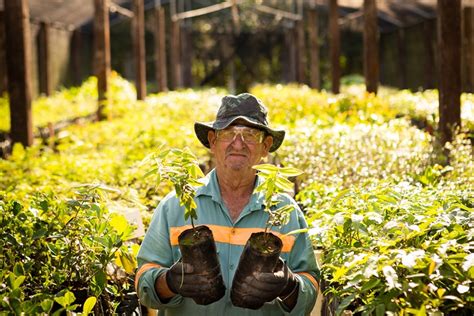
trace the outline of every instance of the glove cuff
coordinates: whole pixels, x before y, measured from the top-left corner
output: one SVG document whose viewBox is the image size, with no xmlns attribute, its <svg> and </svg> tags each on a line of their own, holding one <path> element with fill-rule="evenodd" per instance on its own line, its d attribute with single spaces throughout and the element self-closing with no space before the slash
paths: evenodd
<svg viewBox="0 0 474 316">
<path fill-rule="evenodd" d="M 299 284 L 297 279 L 294 273 L 291 272 L 288 267 L 288 281 L 285 287 L 279 295 L 279 297 L 283 300 L 287 299 L 290 296 L 296 291 L 298 290 L 298 286 Z"/>
<path fill-rule="evenodd" d="M 166 284 L 170 291 L 176 294 L 178 293 L 177 289 L 174 288 L 173 283 L 171 279 L 171 272 L 170 274 L 168 270 L 167 272 L 166 270 L 165 275 Z"/>
</svg>

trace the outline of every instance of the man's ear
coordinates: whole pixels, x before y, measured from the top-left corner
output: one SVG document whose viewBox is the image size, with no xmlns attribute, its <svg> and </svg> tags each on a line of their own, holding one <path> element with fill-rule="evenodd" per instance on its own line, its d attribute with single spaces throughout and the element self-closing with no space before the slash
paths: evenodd
<svg viewBox="0 0 474 316">
<path fill-rule="evenodd" d="M 263 142 L 264 148 L 265 149 L 267 153 L 265 154 L 268 154 L 270 149 L 273 144 L 273 137 L 269 135 L 267 136 L 266 136 Z"/>
<path fill-rule="evenodd" d="M 213 130 L 209 130 L 208 133 L 207 138 L 208 136 L 208 140 L 210 147 L 211 151 L 212 150 L 214 145 L 216 141 L 216 132 Z"/>
</svg>

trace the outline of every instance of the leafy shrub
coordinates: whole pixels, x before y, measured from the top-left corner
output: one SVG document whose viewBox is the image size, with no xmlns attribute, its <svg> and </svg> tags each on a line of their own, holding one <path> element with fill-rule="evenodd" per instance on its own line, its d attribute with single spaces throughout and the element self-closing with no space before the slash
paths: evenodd
<svg viewBox="0 0 474 316">
<path fill-rule="evenodd" d="M 474 309 L 473 283 L 474 265 L 472 250 L 474 243 L 473 225 L 474 219 L 474 194 L 470 190 L 447 191 L 441 186 L 424 186 L 419 183 L 380 181 L 338 191 L 323 192 L 308 188 L 300 193 L 299 198 L 306 206 L 307 214 L 312 226 L 310 233 L 318 246 L 324 248 L 322 272 L 327 283 L 327 293 L 341 300 L 337 313 L 350 309 L 367 314 L 386 314 L 448 312 Z"/>
<path fill-rule="evenodd" d="M 53 311 L 74 310 L 85 303 L 84 308 L 90 308 L 91 300 L 85 304 L 87 298 L 92 297 L 98 299 L 95 311 L 105 315 L 113 312 L 129 288 L 130 283 L 126 275 L 119 277 L 108 272 L 114 262 L 127 263 L 122 271 L 130 274 L 134 273 L 136 265 L 132 250 L 123 242 L 129 238 L 132 228 L 122 216 L 115 213 L 109 213 L 102 202 L 101 193 L 95 187 L 83 186 L 78 192 L 76 198 L 65 201 L 51 195 L 38 195 L 28 208 L 15 201 L 6 202 L 0 201 L 0 221 L 2 228 L 0 242 L 1 246 L 0 259 L 0 304 L 2 310 L 18 315 L 22 313 L 31 314 L 48 313 Z"/>
</svg>

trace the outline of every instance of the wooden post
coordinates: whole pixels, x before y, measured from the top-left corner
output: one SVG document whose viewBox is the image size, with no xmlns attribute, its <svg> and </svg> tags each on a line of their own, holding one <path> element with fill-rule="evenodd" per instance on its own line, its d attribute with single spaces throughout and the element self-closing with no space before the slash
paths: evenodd
<svg viewBox="0 0 474 316">
<path fill-rule="evenodd" d="M 464 87 L 463 91 L 468 92 L 474 92 L 474 8 L 466 6 L 463 10 L 463 38 L 462 43 L 464 43 L 463 47 L 464 55 L 463 63 L 464 75 Z"/>
<path fill-rule="evenodd" d="M 232 4 L 231 11 L 233 26 L 233 34 L 236 35 L 240 34 L 241 30 L 239 14 L 238 8 L 236 0 L 231 0 Z"/>
<path fill-rule="evenodd" d="M 461 0 L 438 0 L 437 5 L 438 27 L 438 41 L 439 63 L 440 68 L 439 75 L 439 116 L 438 139 L 441 145 L 452 140 L 455 129 L 461 125 L 460 112 L 461 78 Z"/>
<path fill-rule="evenodd" d="M 95 66 L 96 68 L 94 72 L 98 78 L 98 103 L 99 103 L 97 115 L 99 120 L 102 120 L 106 118 L 105 109 L 108 104 L 107 98 L 109 73 L 110 73 L 110 41 L 109 18 L 109 0 L 94 0 L 95 8 L 94 26 L 95 44 Z"/>
<path fill-rule="evenodd" d="M 0 11 L 0 98 L 7 90 L 7 81 L 6 58 L 5 53 L 6 47 L 5 42 L 4 11 Z"/>
<path fill-rule="evenodd" d="M 305 37 L 304 26 L 304 22 L 303 18 L 295 23 L 296 36 L 297 46 L 296 56 L 297 62 L 297 81 L 302 84 L 305 83 L 305 74 L 306 52 Z"/>
<path fill-rule="evenodd" d="M 182 75 L 182 83 L 184 87 L 191 87 L 193 84 L 192 71 L 193 49 L 192 37 L 191 32 L 191 28 L 185 25 L 183 25 L 180 30 L 181 34 L 181 53 Z"/>
<path fill-rule="evenodd" d="M 317 12 L 315 8 L 310 8 L 308 12 L 308 27 L 310 50 L 310 79 L 309 83 L 311 88 L 320 89 L 320 73 L 319 69 L 320 65 L 319 51 L 318 38 L 318 23 Z"/>
<path fill-rule="evenodd" d="M 406 72 L 406 50 L 405 33 L 405 29 L 401 28 L 397 30 L 397 34 L 398 54 L 399 86 L 401 88 L 405 88 L 407 87 Z"/>
<path fill-rule="evenodd" d="M 171 52 L 170 59 L 172 70 L 172 89 L 178 89 L 182 87 L 182 83 L 181 56 L 180 51 L 181 53 L 180 42 L 180 20 L 171 20 Z"/>
<path fill-rule="evenodd" d="M 363 32 L 364 40 L 364 71 L 366 87 L 367 92 L 377 93 L 379 77 L 379 67 L 378 44 L 377 10 L 376 4 L 376 0 L 364 0 L 364 34 Z"/>
<path fill-rule="evenodd" d="M 226 75 L 225 76 L 228 92 L 235 95 L 236 89 L 236 84 L 234 74 L 235 76 L 234 70 L 235 72 L 234 65 L 234 58 L 233 54 L 235 54 L 233 47 L 233 36 L 232 32 L 226 32 L 217 35 L 218 42 L 220 43 L 219 48 L 220 46 L 219 54 L 220 64 L 225 66 L 222 68 Z"/>
<path fill-rule="evenodd" d="M 436 20 L 426 20 L 423 22 L 424 34 L 424 45 L 425 53 L 424 70 L 425 78 L 424 83 L 425 81 L 424 88 L 427 89 L 433 89 L 435 86 L 436 71 L 435 61 L 434 44 L 435 40 L 433 35 L 436 30 Z"/>
<path fill-rule="evenodd" d="M 136 82 L 135 82 L 137 93 L 137 100 L 144 100 L 146 96 L 146 74 L 145 70 L 146 56 L 145 52 L 144 13 L 144 0 L 133 0 L 133 9 L 134 15 L 132 20 L 133 34 L 133 41 L 135 61 L 135 66 Z"/>
<path fill-rule="evenodd" d="M 282 54 L 281 56 L 283 64 L 282 68 L 283 72 L 282 77 L 283 77 L 283 81 L 287 83 L 296 81 L 296 63 L 295 40 L 293 27 L 288 28 L 284 28 L 284 46 L 282 50 Z"/>
<path fill-rule="evenodd" d="M 182 79 L 181 60 L 180 35 L 180 21 L 177 16 L 176 0 L 170 0 L 171 29 L 171 42 L 170 53 L 171 75 L 171 81 L 172 89 L 177 89 L 182 87 Z"/>
<path fill-rule="evenodd" d="M 8 88 L 10 99 L 10 110 L 11 128 L 10 132 L 13 143 L 20 142 L 25 146 L 29 146 L 33 144 L 33 133 L 31 103 L 31 47 L 28 0 L 10 0 L 4 2 L 5 25 L 6 39 L 5 45 L 6 51 L 8 82 Z"/>
<path fill-rule="evenodd" d="M 340 56 L 340 32 L 338 20 L 339 20 L 338 5 L 338 0 L 329 0 L 329 31 L 330 49 L 331 71 L 332 92 L 336 94 L 340 92 L 340 64 L 339 60 Z"/>
<path fill-rule="evenodd" d="M 81 33 L 79 29 L 75 29 L 72 34 L 71 39 L 71 47 L 70 54 L 71 62 L 72 80 L 74 85 L 80 85 L 82 80 L 82 37 Z"/>
<path fill-rule="evenodd" d="M 50 52 L 50 41 L 49 39 L 50 27 L 49 23 L 41 22 L 38 37 L 38 53 L 39 73 L 39 79 L 40 93 L 44 94 L 47 96 L 51 95 L 52 91 L 51 82 Z"/>
<path fill-rule="evenodd" d="M 155 74 L 158 87 L 158 91 L 168 91 L 167 74 L 166 51 L 166 43 L 165 20 L 165 11 L 163 7 L 160 6 L 155 8 L 155 17 L 154 40 L 155 47 L 154 45 Z"/>
</svg>

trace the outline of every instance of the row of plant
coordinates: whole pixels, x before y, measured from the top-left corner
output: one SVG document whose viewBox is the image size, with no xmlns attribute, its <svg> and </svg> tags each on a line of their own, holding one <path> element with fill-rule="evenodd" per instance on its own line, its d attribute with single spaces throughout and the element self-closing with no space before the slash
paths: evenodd
<svg viewBox="0 0 474 316">
<path fill-rule="evenodd" d="M 302 118 L 304 118 L 321 126 L 330 126 L 336 123 L 350 124 L 367 123 L 382 124 L 399 117 L 405 117 L 414 124 L 425 129 L 432 134 L 436 129 L 439 118 L 438 103 L 438 90 L 430 90 L 414 92 L 406 90 L 396 90 L 391 88 L 381 87 L 377 95 L 365 93 L 365 85 L 355 84 L 341 87 L 342 93 L 335 95 L 325 91 L 317 91 L 305 86 L 304 85 L 255 85 L 250 92 L 262 98 L 265 104 L 270 104 L 273 110 L 270 114 L 274 121 L 291 127 L 297 126 L 296 122 Z M 461 96 L 461 120 L 465 130 L 474 132 L 474 94 L 464 92 Z"/>
<path fill-rule="evenodd" d="M 472 298 L 461 292 L 472 288 L 472 259 L 466 249 L 472 251 L 472 219 L 469 214 L 473 204 L 472 188 L 474 172 L 471 143 L 462 134 L 451 145 L 450 167 L 443 169 L 434 165 L 433 138 L 430 133 L 412 126 L 409 117 L 396 117 L 411 110 L 402 106 L 413 107 L 419 101 L 405 102 L 409 92 L 387 91 L 383 97 L 363 94 L 356 86 L 337 96 L 312 90 L 303 86 L 276 86 L 260 85 L 251 90 L 268 104 L 272 125 L 283 127 L 288 133 L 284 145 L 272 161 L 305 170 L 305 175 L 298 177 L 299 202 L 304 206 L 316 246 L 324 249 L 322 270 L 328 283 L 327 291 L 339 299 L 341 307 L 384 313 L 379 305 L 387 303 L 385 312 L 443 311 L 472 308 Z M 111 93 L 113 101 L 109 110 L 114 119 L 81 126 L 71 126 L 57 135 L 48 145 L 38 144 L 26 150 L 17 144 L 8 160 L 0 160 L 0 200 L 5 211 L 5 223 L 16 217 L 17 225 L 9 225 L 12 238 L 18 240 L 24 231 L 31 235 L 33 225 L 49 231 L 38 237 L 41 245 L 31 250 L 44 256 L 50 250 L 46 247 L 75 213 L 71 226 L 89 220 L 87 235 L 100 240 L 106 230 L 117 242 L 126 240 L 125 234 L 92 219 L 91 212 L 101 209 L 101 216 L 108 219 L 111 206 L 140 208 L 146 225 L 153 209 L 172 186 L 164 183 L 159 185 L 144 176 L 141 160 L 159 148 L 188 148 L 198 156 L 204 169 L 213 166 L 208 153 L 195 138 L 192 127 L 195 120 L 211 121 L 225 91 L 212 89 L 163 93 L 149 96 L 145 102 L 133 102 L 133 86 L 117 76 L 116 80 L 122 87 Z M 459 247 L 452 250 L 458 258 L 456 269 L 461 273 L 447 276 L 443 286 L 433 282 L 444 294 L 436 302 L 428 290 L 421 299 L 415 294 L 419 288 L 396 287 L 391 289 L 389 274 L 401 281 L 407 274 L 405 267 L 394 259 L 397 246 L 408 254 L 422 250 L 427 257 L 432 257 L 443 233 L 420 226 L 417 239 L 433 242 L 406 246 L 400 242 L 393 244 L 386 229 L 389 222 L 405 223 L 410 212 L 418 214 L 411 227 L 419 226 L 424 218 L 452 218 L 455 210 L 467 219 L 449 224 L 447 230 L 460 230 L 466 237 L 457 240 Z M 0 297 L 19 302 L 2 308 L 48 310 L 50 303 L 55 301 L 63 308 L 82 310 L 64 289 L 72 290 L 72 284 L 58 282 L 48 288 L 42 287 L 31 278 L 44 278 L 50 271 L 34 276 L 35 269 L 25 267 L 31 255 L 18 257 L 20 246 L 13 243 L 13 255 L 2 268 L 1 283 L 8 285 L 0 290 Z M 98 257 L 114 254 L 127 254 L 126 249 L 97 246 L 96 241 L 77 240 L 73 250 L 63 243 L 57 246 L 64 254 L 79 250 L 92 256 L 86 258 L 92 266 L 104 268 Z M 112 274 L 106 273 L 106 284 L 96 288 L 94 279 L 84 277 L 90 284 L 86 296 L 97 298 L 97 302 L 111 298 L 113 308 L 118 305 L 119 295 L 128 291 L 128 284 L 116 282 Z M 113 188 L 113 194 L 109 191 L 107 203 L 97 197 L 92 200 L 80 198 L 75 187 L 85 184 L 89 187 Z M 361 274 L 362 261 L 344 270 L 338 269 L 362 256 L 371 256 L 375 253 L 379 254 L 374 275 Z M 424 278 L 415 279 L 415 283 L 425 282 L 433 274 L 445 274 L 446 265 L 440 264 Z M 129 268 L 114 262 L 126 276 L 134 262 L 124 259 Z M 391 192 L 401 185 L 407 190 L 390 200 Z M 372 213 L 378 213 L 383 218 L 360 226 L 357 221 L 361 223 L 375 217 Z M 55 267 L 59 259 L 51 255 L 46 267 Z M 463 121 L 467 126 L 472 118 L 466 113 L 464 100 Z M 391 290 L 393 295 L 382 301 L 374 299 Z M 76 275 L 64 268 L 56 270 L 59 275 Z M 67 201 L 83 201 L 84 209 Z M 413 94 L 413 99 L 424 99 L 424 93 Z M 18 261 L 23 262 L 23 270 L 13 265 Z M 441 207 L 422 207 L 437 202 Z M 65 106 L 72 106 L 71 101 L 63 100 Z M 133 250 L 129 248 L 128 257 L 133 257 Z M 381 281 L 372 287 L 375 278 Z M 94 308 L 107 305 L 95 303 Z M 357 234 L 360 244 L 353 240 Z M 358 283 L 352 286 L 355 275 Z"/>
<path fill-rule="evenodd" d="M 472 189 L 472 179 L 459 185 L 445 181 L 445 174 L 451 172 L 449 168 L 433 167 L 429 166 L 418 178 L 397 182 L 392 179 L 369 179 L 363 184 L 345 189 L 335 189 L 320 183 L 313 183 L 299 193 L 298 199 L 305 206 L 311 226 L 310 232 L 316 246 L 322 249 L 323 272 L 327 294 L 338 301 L 338 314 L 347 309 L 367 315 L 384 315 L 388 313 L 400 315 L 431 315 L 443 313 L 447 315 L 470 315 L 474 307 L 473 285 L 474 275 L 474 257 L 472 253 L 474 246 L 474 193 Z"/>
<path fill-rule="evenodd" d="M 32 101 L 32 112 L 33 124 L 35 128 L 44 127 L 51 123 L 55 123 L 89 115 L 97 111 L 97 77 L 89 77 L 80 87 L 64 88 L 48 97 L 43 95 Z M 134 100 L 136 95 L 134 87 L 127 81 L 114 72 L 110 75 L 109 98 L 114 107 L 109 109 L 109 114 L 112 116 L 122 115 L 127 110 L 127 104 Z M 6 93 L 0 100 L 0 133 L 7 133 L 10 129 L 10 116 L 9 99 Z"/>
</svg>

